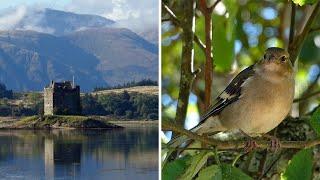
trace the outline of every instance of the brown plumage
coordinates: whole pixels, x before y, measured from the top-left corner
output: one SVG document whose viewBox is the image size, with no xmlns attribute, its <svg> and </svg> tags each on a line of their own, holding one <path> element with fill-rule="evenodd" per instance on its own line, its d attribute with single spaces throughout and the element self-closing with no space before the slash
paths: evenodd
<svg viewBox="0 0 320 180">
<path fill-rule="evenodd" d="M 266 133 L 270 131 L 278 125 L 288 114 L 291 108 L 294 96 L 294 72 L 293 67 L 289 58 L 289 54 L 284 49 L 272 47 L 267 49 L 262 60 L 239 73 L 230 83 L 222 93 L 217 97 L 216 102 L 201 118 L 200 123 L 194 128 L 191 130 L 199 134 L 209 134 L 221 131 L 236 131 L 240 130 L 245 133 L 251 136 L 254 136 Z M 180 139 L 176 138 L 171 142 L 186 140 L 186 137 Z"/>
</svg>

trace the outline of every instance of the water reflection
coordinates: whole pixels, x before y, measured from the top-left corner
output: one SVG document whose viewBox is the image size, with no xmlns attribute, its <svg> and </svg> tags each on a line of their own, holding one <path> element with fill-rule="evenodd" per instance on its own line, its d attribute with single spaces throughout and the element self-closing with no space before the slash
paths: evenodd
<svg viewBox="0 0 320 180">
<path fill-rule="evenodd" d="M 158 175 L 158 137 L 157 128 L 145 129 L 131 129 L 108 131 L 100 131 L 94 130 L 90 131 L 68 130 L 37 131 L 23 130 L 0 130 L 0 178 L 4 178 L 49 179 L 109 179 L 113 178 L 118 179 L 157 179 Z"/>
</svg>

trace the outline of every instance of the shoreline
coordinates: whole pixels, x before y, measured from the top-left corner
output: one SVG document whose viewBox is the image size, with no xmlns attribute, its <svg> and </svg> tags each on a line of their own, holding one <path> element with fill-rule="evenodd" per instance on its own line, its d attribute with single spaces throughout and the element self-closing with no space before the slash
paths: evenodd
<svg viewBox="0 0 320 180">
<path fill-rule="evenodd" d="M 142 127 L 146 128 L 151 127 L 158 127 L 159 120 L 138 120 L 116 119 L 114 117 L 80 116 L 66 116 L 60 115 L 62 116 L 44 116 L 43 119 L 37 116 L 12 117 L 11 116 L 5 117 L 0 117 L 0 130 L 7 130 L 11 129 L 15 130 L 20 129 L 39 130 L 48 129 L 64 129 L 95 130 L 93 129 L 99 130 L 114 129 L 133 128 L 137 128 Z"/>
<path fill-rule="evenodd" d="M 117 120 L 113 120 L 111 121 L 107 121 L 109 122 L 116 125 L 124 127 L 142 127 L 140 126 L 145 127 L 157 127 L 159 126 L 159 122 L 158 120 L 148 121 L 139 121 L 135 120 L 133 121 Z"/>
</svg>

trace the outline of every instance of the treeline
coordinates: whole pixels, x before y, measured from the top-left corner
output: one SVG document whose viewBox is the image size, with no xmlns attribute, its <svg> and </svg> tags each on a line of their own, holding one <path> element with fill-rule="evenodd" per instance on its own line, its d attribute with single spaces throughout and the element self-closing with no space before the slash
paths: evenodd
<svg viewBox="0 0 320 180">
<path fill-rule="evenodd" d="M 98 87 L 94 88 L 93 92 L 105 90 L 116 89 L 126 88 L 138 86 L 157 86 L 158 84 L 158 82 L 156 81 L 154 81 L 150 79 L 144 79 L 140 81 L 134 81 L 122 84 L 123 85 L 119 85 L 107 87 Z"/>
<path fill-rule="evenodd" d="M 136 94 L 129 94 L 126 90 L 122 93 L 116 94 L 97 95 L 95 96 L 88 94 L 82 97 L 82 113 L 85 115 L 113 115 L 118 117 L 121 116 L 128 119 L 141 119 L 141 118 L 154 120 L 158 119 L 158 95 Z"/>
<path fill-rule="evenodd" d="M 21 93 L 14 93 L 11 97 L 15 99 L 1 98 L 0 99 L 0 116 L 29 116 L 33 115 L 42 114 L 43 112 L 43 99 L 41 94 L 39 93 L 25 93 L 27 94 Z"/>
<path fill-rule="evenodd" d="M 5 98 L 12 99 L 13 98 L 13 94 L 12 90 L 7 90 L 6 86 L 4 84 L 0 83 L 0 98 Z"/>
<path fill-rule="evenodd" d="M 126 119 L 145 119 L 158 120 L 158 95 L 136 94 L 130 94 L 125 91 L 122 93 L 118 94 L 96 95 L 86 94 L 81 98 L 82 110 L 82 115 L 96 115 L 103 116 L 110 115 L 118 117 L 122 117 Z M 15 97 L 19 97 L 19 99 L 10 100 L 6 98 L 0 98 L 0 116 L 24 116 L 39 115 L 43 114 L 43 98 L 41 94 L 37 93 L 30 93 L 26 94 L 16 94 Z"/>
</svg>

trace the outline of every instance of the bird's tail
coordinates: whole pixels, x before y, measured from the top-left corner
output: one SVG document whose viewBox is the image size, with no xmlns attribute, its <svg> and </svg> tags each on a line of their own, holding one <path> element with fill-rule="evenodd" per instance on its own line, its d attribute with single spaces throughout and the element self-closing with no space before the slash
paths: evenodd
<svg viewBox="0 0 320 180">
<path fill-rule="evenodd" d="M 166 153 L 165 154 L 164 159 L 162 164 L 166 164 L 166 163 L 174 153 L 175 155 L 182 154 L 180 153 L 184 151 L 180 149 L 178 151 L 178 148 L 185 148 L 189 147 L 190 144 L 194 141 L 185 135 L 181 135 L 176 137 L 175 138 L 168 142 L 166 146 L 168 148 L 165 148 L 166 150 L 161 151 Z"/>
<path fill-rule="evenodd" d="M 172 148 L 176 148 L 183 145 L 184 143 L 184 147 L 185 147 L 191 144 L 191 142 L 192 142 L 190 138 L 185 135 L 182 135 L 178 136 L 172 139 L 168 144 L 169 147 Z M 197 132 L 201 127 L 199 126 L 197 126 L 193 128 L 189 131 L 193 132 Z"/>
<path fill-rule="evenodd" d="M 182 135 L 178 136 L 171 140 L 168 144 L 169 147 L 172 148 L 176 148 L 180 146 L 184 143 L 190 140 L 190 138 L 185 135 Z"/>
</svg>

